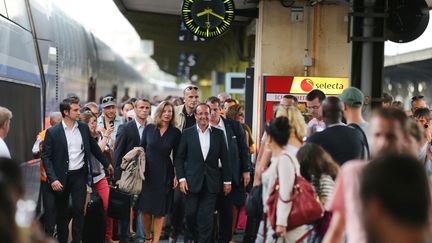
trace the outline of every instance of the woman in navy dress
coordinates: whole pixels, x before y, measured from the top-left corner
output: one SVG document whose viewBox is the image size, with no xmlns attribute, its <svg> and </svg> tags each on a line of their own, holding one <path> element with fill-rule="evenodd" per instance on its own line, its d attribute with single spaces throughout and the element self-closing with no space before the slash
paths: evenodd
<svg viewBox="0 0 432 243">
<path fill-rule="evenodd" d="M 179 142 L 182 133 L 175 126 L 175 120 L 174 107 L 169 101 L 163 101 L 157 108 L 154 117 L 154 123 L 146 126 L 143 132 L 141 145 L 144 149 L 146 153 L 146 162 L 145 179 L 143 182 L 138 205 L 142 212 L 142 216 L 147 243 L 153 240 L 154 243 L 159 243 L 161 232 L 164 222 L 164 217 L 170 210 L 173 199 L 173 190 L 178 184 L 175 174 L 171 154 L 175 154 L 176 148 Z M 151 231 L 152 221 L 154 225 L 154 237 L 151 237 Z"/>
</svg>

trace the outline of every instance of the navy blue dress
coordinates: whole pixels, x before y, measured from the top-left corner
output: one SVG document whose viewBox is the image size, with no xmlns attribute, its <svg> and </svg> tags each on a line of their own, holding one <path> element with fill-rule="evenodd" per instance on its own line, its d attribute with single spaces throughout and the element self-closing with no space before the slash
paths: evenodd
<svg viewBox="0 0 432 243">
<path fill-rule="evenodd" d="M 180 140 L 181 134 L 180 130 L 174 127 L 170 126 L 161 137 L 160 131 L 154 124 L 150 124 L 145 127 L 143 132 L 141 144 L 146 153 L 146 158 L 145 179 L 142 185 L 142 190 L 139 197 L 138 208 L 142 210 L 145 213 L 158 216 L 165 216 L 170 210 L 173 199 L 173 191 L 174 167 L 170 156 L 172 151 L 175 152 Z"/>
</svg>

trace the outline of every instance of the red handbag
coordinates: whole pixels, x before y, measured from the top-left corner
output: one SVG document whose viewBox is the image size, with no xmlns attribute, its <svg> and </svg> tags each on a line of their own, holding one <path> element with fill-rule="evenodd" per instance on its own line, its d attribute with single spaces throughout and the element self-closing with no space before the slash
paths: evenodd
<svg viewBox="0 0 432 243">
<path fill-rule="evenodd" d="M 278 177 L 270 190 L 270 194 L 267 202 L 268 210 L 267 215 L 273 229 L 276 229 L 277 207 L 278 201 L 282 201 L 284 203 L 292 202 L 292 207 L 288 219 L 287 230 L 295 228 L 299 226 L 312 223 L 324 216 L 324 210 L 320 202 L 312 185 L 305 179 L 301 176 L 295 174 L 294 183 L 292 194 L 289 200 L 282 199 L 279 194 L 279 179 Z M 290 159 L 292 163 L 291 157 L 287 155 Z"/>
</svg>

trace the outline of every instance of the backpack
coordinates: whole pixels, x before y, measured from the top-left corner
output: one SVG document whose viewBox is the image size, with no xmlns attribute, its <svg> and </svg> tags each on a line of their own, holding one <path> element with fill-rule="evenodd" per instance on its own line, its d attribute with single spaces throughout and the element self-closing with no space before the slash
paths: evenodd
<svg viewBox="0 0 432 243">
<path fill-rule="evenodd" d="M 365 160 L 369 160 L 370 158 L 370 152 L 367 138 L 363 130 L 359 125 L 354 123 L 351 123 L 347 125 L 347 126 L 352 128 L 358 131 L 361 135 L 362 150 L 361 155 L 361 159 Z"/>
<path fill-rule="evenodd" d="M 143 147 L 136 147 L 130 151 L 123 157 L 121 167 L 123 171 L 120 179 L 118 184 L 120 190 L 127 193 L 136 195 L 140 193 L 142 188 L 142 182 L 145 178 L 144 179 L 145 161 L 145 153 Z"/>
</svg>

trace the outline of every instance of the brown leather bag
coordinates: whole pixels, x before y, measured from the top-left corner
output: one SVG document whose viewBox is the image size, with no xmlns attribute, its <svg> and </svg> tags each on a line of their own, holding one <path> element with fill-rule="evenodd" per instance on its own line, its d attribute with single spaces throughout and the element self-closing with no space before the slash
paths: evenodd
<svg viewBox="0 0 432 243">
<path fill-rule="evenodd" d="M 278 177 L 270 190 L 270 194 L 267 202 L 268 210 L 267 215 L 273 229 L 276 229 L 277 207 L 279 200 L 285 203 L 292 202 L 292 207 L 288 219 L 287 230 L 290 230 L 299 226 L 312 223 L 317 220 L 323 217 L 324 213 L 324 209 L 319 201 L 313 186 L 305 179 L 302 176 L 295 174 L 293 191 L 290 200 L 285 200 L 279 196 L 279 179 Z M 292 163 L 291 156 L 287 155 L 290 159 Z"/>
</svg>

